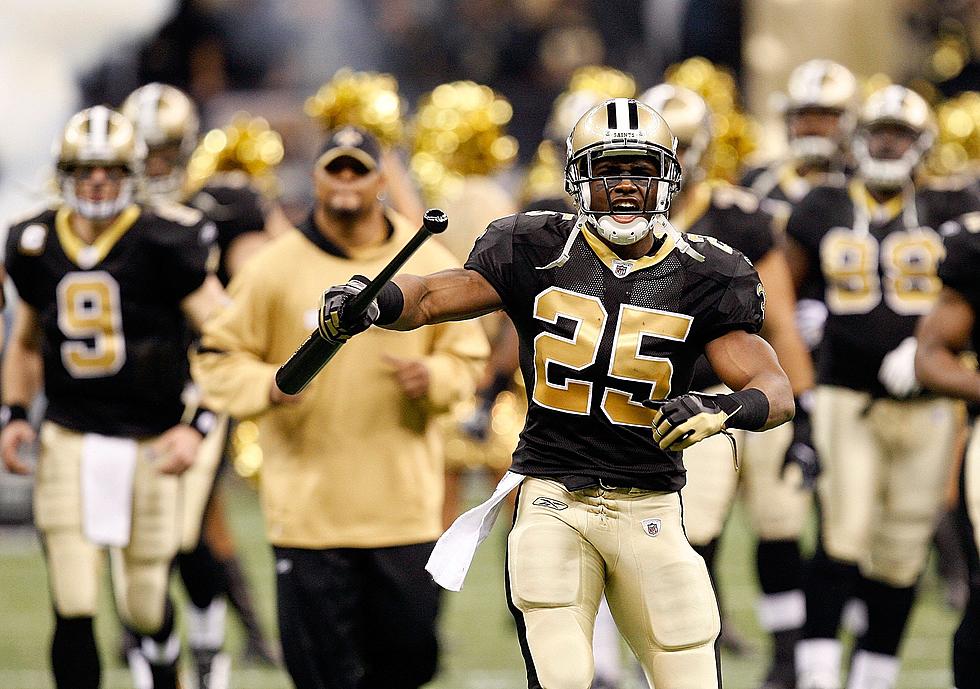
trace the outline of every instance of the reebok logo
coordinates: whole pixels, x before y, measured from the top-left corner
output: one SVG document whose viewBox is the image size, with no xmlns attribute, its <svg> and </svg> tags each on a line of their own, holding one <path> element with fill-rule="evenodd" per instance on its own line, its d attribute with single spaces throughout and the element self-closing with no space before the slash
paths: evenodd
<svg viewBox="0 0 980 689">
<path fill-rule="evenodd" d="M 536 506 L 540 506 L 559 511 L 567 509 L 568 505 L 560 501 L 542 496 L 535 499 L 532 504 Z"/>
</svg>

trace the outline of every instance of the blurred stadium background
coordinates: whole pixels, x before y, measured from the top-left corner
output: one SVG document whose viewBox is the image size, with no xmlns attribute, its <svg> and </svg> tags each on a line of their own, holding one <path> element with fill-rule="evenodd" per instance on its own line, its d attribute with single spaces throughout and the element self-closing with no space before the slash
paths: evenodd
<svg viewBox="0 0 980 689">
<path fill-rule="evenodd" d="M 824 57 L 844 63 L 869 84 L 890 80 L 911 85 L 941 109 L 944 143 L 932 165 L 939 171 L 960 170 L 980 158 L 980 100 L 962 93 L 980 90 L 980 3 L 976 0 L 877 0 L 862 3 L 828 0 L 310 0 L 16 0 L 0 3 L 0 219 L 9 219 L 39 205 L 48 193 L 51 142 L 71 112 L 96 102 L 117 105 L 134 88 L 151 80 L 174 84 L 191 94 L 202 110 L 205 128 L 225 126 L 243 109 L 260 118 L 281 137 L 268 192 L 278 194 L 289 218 L 301 218 L 309 202 L 308 168 L 319 139 L 318 109 L 336 107 L 344 77 L 334 81 L 333 106 L 310 97 L 344 68 L 392 75 L 403 102 L 393 106 L 398 126 L 430 101 L 422 98 L 439 84 L 462 79 L 488 85 L 509 102 L 508 143 L 497 149 L 496 180 L 515 196 L 520 194 L 554 103 L 580 68 L 601 63 L 630 74 L 637 93 L 662 80 L 670 67 L 699 56 L 712 62 L 687 62 L 683 80 L 726 101 L 730 151 L 715 156 L 732 164 L 777 155 L 782 144 L 779 96 L 791 69 L 809 58 Z M 29 524 L 30 480 L 0 474 L 0 663 L 0 689 L 48 688 L 47 647 L 51 618 L 38 542 Z M 523 686 L 523 669 L 502 593 L 503 524 L 482 552 L 464 592 L 445 596 L 443 670 L 433 686 L 441 689 L 514 688 Z M 751 606 L 757 595 L 745 523 L 736 513 L 721 553 L 726 606 L 754 647 L 745 656 L 725 657 L 726 686 L 736 689 L 755 687 L 765 669 L 764 641 Z M 905 644 L 902 689 L 949 688 L 949 640 L 957 618 L 931 570 Z M 244 452 L 229 482 L 230 519 L 268 629 L 274 629 L 272 566 L 253 489 L 240 475 L 254 472 L 257 458 Z M 108 672 L 105 687 L 129 687 L 128 672 L 113 657 L 118 632 L 106 597 L 98 631 Z M 283 672 L 236 665 L 232 684 L 243 689 L 288 687 Z M 470 502 L 485 494 L 488 484 L 475 473 L 466 493 Z M 389 140 L 407 159 L 409 132 L 393 131 Z M 424 191 L 433 178 L 424 161 L 412 166 Z"/>
</svg>

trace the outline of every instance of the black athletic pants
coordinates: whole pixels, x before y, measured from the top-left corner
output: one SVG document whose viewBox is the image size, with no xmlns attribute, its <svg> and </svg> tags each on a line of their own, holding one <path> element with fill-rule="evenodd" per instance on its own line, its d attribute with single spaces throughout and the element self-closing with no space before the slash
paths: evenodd
<svg viewBox="0 0 980 689">
<path fill-rule="evenodd" d="M 434 677 L 437 661 L 436 619 L 439 605 L 439 591 L 424 567 L 435 543 L 425 543 L 394 547 L 362 549 L 345 548 L 317 550 L 275 547 L 279 629 L 286 667 L 297 689 L 416 689 Z"/>
</svg>

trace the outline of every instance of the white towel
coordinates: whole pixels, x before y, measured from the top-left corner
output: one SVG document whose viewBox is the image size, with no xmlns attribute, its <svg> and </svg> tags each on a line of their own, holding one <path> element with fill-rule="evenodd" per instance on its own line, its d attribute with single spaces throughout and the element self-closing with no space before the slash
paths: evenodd
<svg viewBox="0 0 980 689">
<path fill-rule="evenodd" d="M 498 484 L 489 499 L 458 517 L 438 540 L 426 565 L 426 569 L 432 576 L 436 583 L 448 590 L 460 591 L 466 575 L 474 557 L 476 550 L 489 534 L 501 508 L 504 498 L 516 488 L 524 479 L 523 475 L 507 472 Z"/>
<path fill-rule="evenodd" d="M 81 463 L 81 487 L 83 532 L 91 542 L 101 545 L 123 547 L 128 545 L 130 537 L 134 478 L 139 447 L 135 440 L 90 434 L 83 436 Z"/>
</svg>

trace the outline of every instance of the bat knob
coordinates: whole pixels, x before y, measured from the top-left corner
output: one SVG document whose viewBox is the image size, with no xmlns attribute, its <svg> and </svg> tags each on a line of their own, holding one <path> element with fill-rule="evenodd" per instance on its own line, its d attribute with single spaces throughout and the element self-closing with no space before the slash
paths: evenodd
<svg viewBox="0 0 980 689">
<path fill-rule="evenodd" d="M 423 218 L 423 225 L 431 234 L 439 234 L 446 230 L 448 223 L 448 216 L 442 209 L 433 208 L 425 211 Z"/>
</svg>

